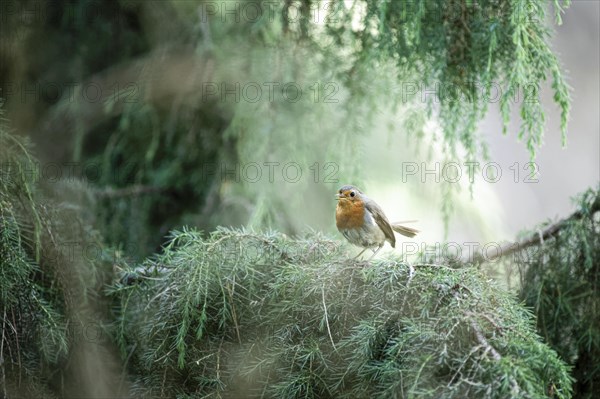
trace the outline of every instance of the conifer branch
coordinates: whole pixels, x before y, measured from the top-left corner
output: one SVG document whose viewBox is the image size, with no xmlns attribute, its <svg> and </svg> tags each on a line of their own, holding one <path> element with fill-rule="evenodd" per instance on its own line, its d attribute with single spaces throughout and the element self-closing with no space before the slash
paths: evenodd
<svg viewBox="0 0 600 399">
<path fill-rule="evenodd" d="M 529 247 L 536 245 L 543 244 L 544 241 L 556 236 L 563 229 L 572 222 L 581 219 L 586 213 L 591 214 L 600 211 L 600 197 L 598 195 L 587 212 L 580 209 L 576 211 L 568 217 L 557 222 L 551 224 L 543 230 L 538 230 L 522 240 L 501 246 L 499 250 L 484 255 L 479 252 L 474 254 L 472 263 L 481 263 L 487 261 L 492 261 L 523 250 Z M 463 263 L 471 262 L 471 259 L 463 259 Z"/>
</svg>

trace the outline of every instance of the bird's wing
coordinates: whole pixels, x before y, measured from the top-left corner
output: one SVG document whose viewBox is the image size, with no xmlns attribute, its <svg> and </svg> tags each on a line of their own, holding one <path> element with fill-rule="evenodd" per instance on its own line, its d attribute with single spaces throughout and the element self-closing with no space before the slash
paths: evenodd
<svg viewBox="0 0 600 399">
<path fill-rule="evenodd" d="M 383 211 L 375 202 L 371 200 L 366 200 L 365 205 L 366 209 L 371 213 L 375 221 L 379 227 L 383 232 L 385 236 L 389 241 L 392 247 L 395 247 L 395 237 L 392 228 Z"/>
</svg>

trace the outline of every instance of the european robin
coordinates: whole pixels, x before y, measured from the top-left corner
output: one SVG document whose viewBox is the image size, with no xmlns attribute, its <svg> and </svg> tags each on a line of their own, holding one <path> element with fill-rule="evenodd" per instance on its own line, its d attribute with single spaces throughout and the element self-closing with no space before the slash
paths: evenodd
<svg viewBox="0 0 600 399">
<path fill-rule="evenodd" d="M 404 226 L 398 223 L 390 223 L 381 208 L 376 202 L 369 198 L 357 188 L 351 185 L 346 185 L 341 187 L 336 195 L 337 202 L 336 213 L 336 225 L 338 229 L 350 243 L 365 248 L 355 258 L 359 257 L 367 249 L 372 248 L 374 252 L 370 259 L 382 248 L 387 240 L 393 248 L 395 246 L 395 241 L 394 231 L 408 237 L 414 237 L 418 231 L 412 228 Z"/>
</svg>

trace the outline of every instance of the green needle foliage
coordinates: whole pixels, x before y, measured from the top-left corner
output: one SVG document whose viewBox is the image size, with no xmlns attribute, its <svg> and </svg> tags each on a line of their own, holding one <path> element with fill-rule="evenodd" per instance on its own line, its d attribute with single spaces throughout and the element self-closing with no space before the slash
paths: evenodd
<svg viewBox="0 0 600 399">
<path fill-rule="evenodd" d="M 473 268 L 454 269 L 432 264 L 408 265 L 393 258 L 373 262 L 353 261 L 337 243 L 317 234 L 293 240 L 280 233 L 260 234 L 245 230 L 219 229 L 206 239 L 196 230 L 174 232 L 164 253 L 125 273 L 121 281 L 111 287 L 118 321 L 113 328 L 132 379 L 134 394 L 139 397 L 176 397 L 367 398 L 429 397 L 434 398 L 514 398 L 571 397 L 571 381 L 566 364 L 536 335 L 531 313 Z"/>
<path fill-rule="evenodd" d="M 8 134 L 3 123 L 0 129 L 0 237 L 0 379 L 3 397 L 9 393 L 30 396 L 37 396 L 44 392 L 39 382 L 51 376 L 54 368 L 65 360 L 68 352 L 67 324 L 64 316 L 65 300 L 62 289 L 51 284 L 52 278 L 43 272 L 39 262 L 42 258 L 42 243 L 43 229 L 47 226 L 43 211 L 34 201 L 36 195 L 34 191 L 35 165 L 28 152 L 26 143 Z"/>
<path fill-rule="evenodd" d="M 100 329 L 98 293 L 108 274 L 100 240 L 84 221 L 81 210 L 48 195 L 43 195 L 38 186 L 39 163 L 30 155 L 28 142 L 10 134 L 2 123 L 0 129 L 0 396 L 7 398 L 18 397 L 63 397 L 69 393 L 86 394 L 74 381 L 83 376 L 73 364 L 76 351 L 85 351 L 97 343 L 90 342 L 83 331 L 93 322 Z M 95 251 L 85 252 L 82 248 L 91 248 Z"/>
<path fill-rule="evenodd" d="M 541 104 L 540 89 L 544 81 L 551 75 L 554 100 L 561 111 L 561 127 L 564 143 L 570 106 L 569 89 L 561 73 L 559 62 L 549 46 L 550 31 L 546 23 L 546 12 L 552 3 L 556 23 L 561 24 L 561 14 L 571 1 L 521 0 L 502 1 L 494 0 L 470 0 L 354 1 L 350 3 L 340 0 L 325 8 L 330 11 L 325 19 L 326 35 L 303 28 L 302 18 L 297 24 L 299 34 L 312 38 L 318 46 L 334 53 L 340 46 L 349 69 L 343 71 L 350 88 L 356 88 L 368 97 L 369 84 L 374 80 L 373 72 L 389 59 L 397 65 L 396 77 L 399 82 L 386 91 L 402 103 L 426 104 L 430 112 L 435 111 L 442 126 L 445 149 L 455 158 L 458 147 L 464 148 L 472 161 L 481 149 L 485 154 L 485 148 L 476 133 L 477 122 L 486 114 L 489 104 L 499 103 L 506 134 L 510 116 L 510 106 L 518 106 L 522 123 L 517 137 L 525 141 L 532 158 L 543 140 L 545 114 Z M 303 0 L 305 21 L 311 20 L 312 15 L 309 10 L 319 2 Z M 297 11 L 296 2 L 285 2 L 282 12 L 285 16 Z"/>
<path fill-rule="evenodd" d="M 538 332 L 559 354 L 566 361 L 573 366 L 573 376 L 576 381 L 574 388 L 576 397 L 589 399 L 600 397 L 600 366 L 598 362 L 600 358 L 600 194 L 598 188 L 586 191 L 577 198 L 578 210 L 576 214 L 561 224 L 560 229 L 551 237 L 540 244 L 521 252 L 513 260 L 523 274 L 521 297 L 534 312 L 536 316 Z"/>
</svg>

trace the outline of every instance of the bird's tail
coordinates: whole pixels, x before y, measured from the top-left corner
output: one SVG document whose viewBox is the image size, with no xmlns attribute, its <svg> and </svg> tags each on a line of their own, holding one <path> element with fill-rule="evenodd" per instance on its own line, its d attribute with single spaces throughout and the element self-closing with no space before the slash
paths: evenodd
<svg viewBox="0 0 600 399">
<path fill-rule="evenodd" d="M 414 237 L 419 231 L 410 227 L 407 227 L 403 225 L 399 224 L 400 223 L 407 223 L 405 222 L 397 222 L 395 223 L 391 223 L 391 226 L 394 231 L 398 233 L 407 237 Z"/>
</svg>

